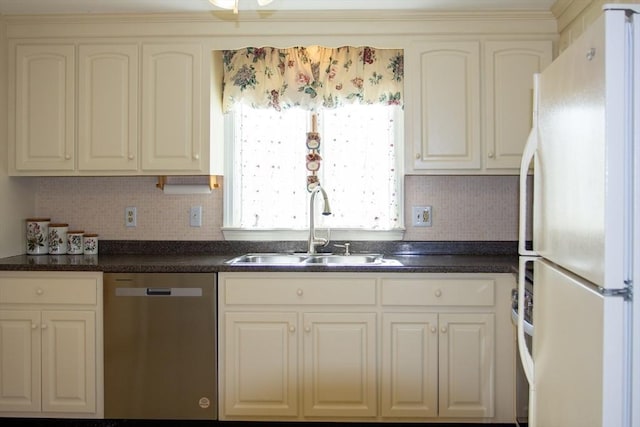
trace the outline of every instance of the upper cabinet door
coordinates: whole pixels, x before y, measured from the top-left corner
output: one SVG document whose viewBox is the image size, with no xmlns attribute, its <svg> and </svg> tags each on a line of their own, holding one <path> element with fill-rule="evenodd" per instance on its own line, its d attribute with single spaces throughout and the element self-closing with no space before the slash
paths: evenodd
<svg viewBox="0 0 640 427">
<path fill-rule="evenodd" d="M 552 62 L 552 41 L 491 41 L 485 43 L 485 54 L 486 98 L 485 102 L 486 120 L 485 132 L 486 148 L 486 169 L 519 169 L 523 149 L 532 125 L 533 85 L 533 75 L 540 72 Z"/>
<path fill-rule="evenodd" d="M 408 102 L 412 111 L 409 132 L 412 138 L 413 152 L 412 169 L 417 170 L 442 169 L 479 169 L 481 165 L 479 152 L 480 142 L 480 63 L 479 59 L 480 43 L 476 41 L 424 41 L 413 44 L 407 58 L 407 80 L 412 87 L 407 89 Z"/>
<path fill-rule="evenodd" d="M 16 50 L 15 71 L 15 119 L 13 130 L 14 137 L 10 143 L 10 155 L 16 171 L 70 171 L 74 170 L 75 114 L 75 47 L 71 45 L 17 45 Z"/>
<path fill-rule="evenodd" d="M 79 70 L 78 153 L 79 157 L 78 170 L 83 171 L 115 170 L 124 171 L 137 171 L 138 167 L 138 46 L 134 44 L 122 45 L 79 45 Z"/>
<path fill-rule="evenodd" d="M 209 154 L 207 146 L 202 144 L 203 135 L 201 123 L 202 109 L 202 49 L 200 44 L 143 44 L 142 85 L 142 168 L 144 172 L 155 171 L 166 171 L 202 173 L 206 171 L 205 164 Z"/>
</svg>

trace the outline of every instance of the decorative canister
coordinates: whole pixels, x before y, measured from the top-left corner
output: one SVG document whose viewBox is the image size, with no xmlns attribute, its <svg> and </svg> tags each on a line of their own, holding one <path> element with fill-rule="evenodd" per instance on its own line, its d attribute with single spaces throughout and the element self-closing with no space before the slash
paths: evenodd
<svg viewBox="0 0 640 427">
<path fill-rule="evenodd" d="M 26 219 L 26 223 L 27 255 L 33 255 L 48 254 L 49 247 L 48 244 L 48 232 L 50 220 L 49 218 L 30 218 Z"/>
<path fill-rule="evenodd" d="M 83 237 L 83 244 L 84 254 L 93 255 L 98 254 L 98 234 L 89 234 L 85 233 Z"/>
<path fill-rule="evenodd" d="M 67 254 L 83 254 L 83 239 L 84 231 L 68 231 L 67 236 Z"/>
<path fill-rule="evenodd" d="M 67 240 L 68 224 L 57 223 L 55 224 L 49 224 L 49 254 L 56 255 L 67 254 Z"/>
</svg>

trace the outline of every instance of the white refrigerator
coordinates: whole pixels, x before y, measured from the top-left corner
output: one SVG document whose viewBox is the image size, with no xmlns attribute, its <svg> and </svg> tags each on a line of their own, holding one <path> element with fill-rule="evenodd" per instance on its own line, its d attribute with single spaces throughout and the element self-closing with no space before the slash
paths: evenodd
<svg viewBox="0 0 640 427">
<path fill-rule="evenodd" d="M 533 427 L 640 427 L 640 292 L 633 296 L 633 288 L 640 278 L 640 10 L 640 5 L 605 5 L 602 15 L 542 73 L 535 76 L 533 128 L 523 155 L 520 180 L 520 269 L 533 262 L 533 318 L 534 330 L 532 348 L 527 348 L 522 325 L 524 279 L 520 281 L 518 344 L 529 387 L 529 425 Z M 532 216 L 532 249 L 526 246 L 528 211 Z M 533 166 L 533 179 L 526 179 Z"/>
</svg>

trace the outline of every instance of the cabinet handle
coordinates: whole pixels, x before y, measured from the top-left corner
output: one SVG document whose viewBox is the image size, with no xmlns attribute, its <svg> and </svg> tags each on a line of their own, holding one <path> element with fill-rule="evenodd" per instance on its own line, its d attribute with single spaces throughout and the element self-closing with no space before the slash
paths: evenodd
<svg viewBox="0 0 640 427">
<path fill-rule="evenodd" d="M 194 154 L 193 157 L 194 160 L 199 160 L 200 158 L 199 154 Z"/>
<path fill-rule="evenodd" d="M 416 153 L 415 158 L 419 160 L 420 158 L 421 160 L 421 153 Z"/>
<path fill-rule="evenodd" d="M 47 329 L 47 325 L 43 323 L 41 326 L 41 329 Z"/>
<path fill-rule="evenodd" d="M 303 290 L 301 289 L 297 289 L 297 292 L 296 292 L 298 296 L 302 296 L 303 294 Z"/>
<path fill-rule="evenodd" d="M 441 333 L 447 333 L 447 328 L 446 326 L 442 326 L 441 329 Z"/>
<path fill-rule="evenodd" d="M 310 333 L 311 332 L 311 328 L 308 326 L 306 327 L 304 328 L 306 329 L 304 329 L 306 333 Z"/>
<path fill-rule="evenodd" d="M 434 295 L 438 298 L 442 296 L 442 291 L 439 289 L 437 289 L 434 293 Z"/>
<path fill-rule="evenodd" d="M 289 332 L 294 333 L 296 329 L 295 326 L 291 325 L 290 327 L 289 325 Z"/>
<path fill-rule="evenodd" d="M 437 328 L 434 326 L 431 327 L 431 332 L 434 333 L 438 332 L 437 331 Z"/>
<path fill-rule="evenodd" d="M 31 325 L 31 329 L 35 329 L 33 330 L 37 329 L 38 325 L 34 323 L 34 324 Z"/>
<path fill-rule="evenodd" d="M 69 160 L 71 159 L 71 155 L 67 154 L 64 156 L 65 160 Z"/>
<path fill-rule="evenodd" d="M 494 152 L 489 152 L 488 155 L 489 158 L 492 159 L 496 156 L 495 155 Z"/>
<path fill-rule="evenodd" d="M 39 295 L 43 295 L 44 292 L 43 289 L 39 288 L 36 290 L 36 294 Z"/>
<path fill-rule="evenodd" d="M 134 155 L 133 154 L 129 154 L 128 158 L 129 160 L 133 160 L 134 159 Z"/>
</svg>

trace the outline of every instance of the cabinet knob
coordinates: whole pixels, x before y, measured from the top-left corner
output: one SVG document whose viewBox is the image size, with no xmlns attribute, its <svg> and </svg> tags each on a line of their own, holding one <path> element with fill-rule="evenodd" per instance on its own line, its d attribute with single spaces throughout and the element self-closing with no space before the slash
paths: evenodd
<svg viewBox="0 0 640 427">
<path fill-rule="evenodd" d="M 488 155 L 489 158 L 492 159 L 495 157 L 495 153 L 493 152 L 489 152 Z"/>
<path fill-rule="evenodd" d="M 36 294 L 39 295 L 43 295 L 44 292 L 43 289 L 39 288 L 36 290 Z"/>
<path fill-rule="evenodd" d="M 297 292 L 296 292 L 298 296 L 302 296 L 303 294 L 303 290 L 301 289 L 297 289 Z"/>
<path fill-rule="evenodd" d="M 67 154 L 65 154 L 64 158 L 66 159 L 64 160 L 69 160 L 71 159 L 71 155 Z"/>
<path fill-rule="evenodd" d="M 447 329 L 448 330 L 446 326 L 442 326 L 440 330 L 442 334 L 443 333 L 447 333 Z"/>
<path fill-rule="evenodd" d="M 442 291 L 440 289 L 436 289 L 438 290 L 435 290 L 434 295 L 439 298 L 440 297 L 442 296 Z"/>
<path fill-rule="evenodd" d="M 419 160 L 420 158 L 421 160 L 421 153 L 416 153 L 415 158 Z"/>
<path fill-rule="evenodd" d="M 130 160 L 134 160 L 134 156 L 133 154 L 129 154 L 128 159 Z"/>
<path fill-rule="evenodd" d="M 430 330 L 431 330 L 432 333 L 436 333 L 437 332 L 437 328 L 434 326 L 432 326 Z"/>
<path fill-rule="evenodd" d="M 291 325 L 290 327 L 289 325 L 289 332 L 294 333 L 296 329 L 295 326 Z"/>
<path fill-rule="evenodd" d="M 200 158 L 199 154 L 194 154 L 193 157 L 194 160 L 199 160 Z"/>
<path fill-rule="evenodd" d="M 37 327 L 37 324 L 32 324 L 31 327 L 31 329 L 35 329 L 33 330 L 37 329 L 38 325 Z"/>
<path fill-rule="evenodd" d="M 41 326 L 41 329 L 47 329 L 47 325 L 43 323 Z"/>
<path fill-rule="evenodd" d="M 308 326 L 306 327 L 304 328 L 306 329 L 304 329 L 306 333 L 310 333 L 311 332 L 311 328 Z"/>
</svg>

